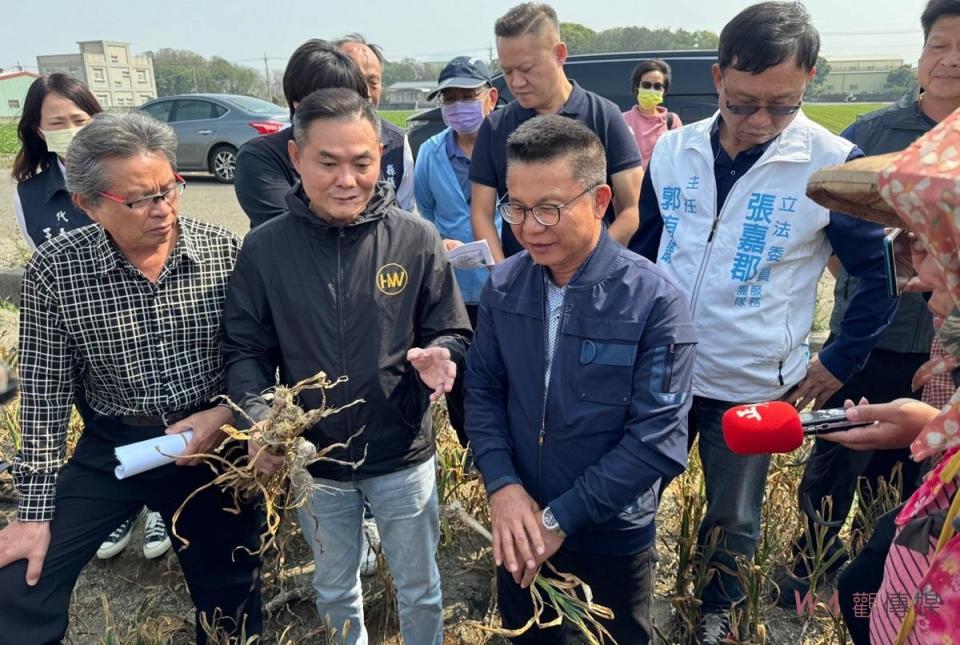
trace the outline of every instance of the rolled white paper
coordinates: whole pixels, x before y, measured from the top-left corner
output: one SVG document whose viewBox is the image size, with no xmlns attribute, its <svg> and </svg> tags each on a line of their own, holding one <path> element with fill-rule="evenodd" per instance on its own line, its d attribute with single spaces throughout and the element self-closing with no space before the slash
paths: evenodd
<svg viewBox="0 0 960 645">
<path fill-rule="evenodd" d="M 115 455 L 120 464 L 115 469 L 115 476 L 121 480 L 172 462 L 185 453 L 186 448 L 193 435 L 193 431 L 189 430 L 178 434 L 165 435 L 115 448 Z"/>
</svg>

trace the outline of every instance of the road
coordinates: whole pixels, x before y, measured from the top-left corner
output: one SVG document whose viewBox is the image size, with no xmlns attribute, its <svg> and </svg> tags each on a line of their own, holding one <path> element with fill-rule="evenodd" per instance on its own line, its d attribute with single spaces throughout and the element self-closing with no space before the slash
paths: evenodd
<svg viewBox="0 0 960 645">
<path fill-rule="evenodd" d="M 243 213 L 236 199 L 233 186 L 219 183 L 210 175 L 198 173 L 188 173 L 184 175 L 187 182 L 187 187 L 182 197 L 182 215 L 212 222 L 225 227 L 242 236 L 249 230 L 249 222 Z M 13 209 L 13 197 L 15 186 L 7 168 L 0 168 L 0 267 L 24 266 L 29 258 L 29 251 L 23 242 Z"/>
</svg>

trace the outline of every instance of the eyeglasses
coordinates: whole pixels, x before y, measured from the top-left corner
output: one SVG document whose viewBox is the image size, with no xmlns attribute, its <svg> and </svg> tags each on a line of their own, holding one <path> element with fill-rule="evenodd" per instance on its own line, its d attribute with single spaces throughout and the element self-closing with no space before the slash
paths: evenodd
<svg viewBox="0 0 960 645">
<path fill-rule="evenodd" d="M 803 102 L 793 105 L 755 106 L 753 105 L 736 105 L 726 102 L 727 109 L 733 114 L 739 116 L 750 116 L 755 114 L 762 109 L 766 110 L 768 114 L 771 118 L 780 118 L 792 115 L 799 111 Z"/>
<path fill-rule="evenodd" d="M 652 89 L 657 91 L 661 91 L 665 90 L 665 84 L 660 82 L 640 81 L 640 88 L 648 90 Z"/>
<path fill-rule="evenodd" d="M 443 105 L 452 105 L 461 102 L 480 100 L 487 92 L 489 88 L 481 88 L 483 89 L 478 89 L 469 94 L 446 95 L 442 92 L 438 95 L 437 100 L 438 104 Z"/>
<path fill-rule="evenodd" d="M 601 183 L 595 183 L 563 204 L 559 205 L 540 204 L 529 208 L 510 202 L 499 202 L 497 207 L 503 219 L 509 224 L 518 225 L 523 223 L 528 212 L 532 213 L 535 220 L 543 226 L 553 226 L 559 223 L 561 213 L 561 209 L 565 208 L 584 195 L 596 188 Z"/>
<path fill-rule="evenodd" d="M 177 197 L 184 192 L 186 184 L 185 180 L 178 174 L 175 174 L 175 185 L 159 193 L 128 201 L 120 197 L 104 192 L 99 192 L 100 195 L 116 203 L 122 204 L 131 210 L 138 211 L 143 211 L 163 201 L 169 204 L 173 197 Z"/>
</svg>

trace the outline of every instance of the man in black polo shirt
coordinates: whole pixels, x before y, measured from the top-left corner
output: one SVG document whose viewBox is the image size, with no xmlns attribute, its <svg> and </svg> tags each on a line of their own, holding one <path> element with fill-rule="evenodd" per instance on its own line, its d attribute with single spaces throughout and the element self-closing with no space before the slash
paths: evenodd
<svg viewBox="0 0 960 645">
<path fill-rule="evenodd" d="M 490 114 L 479 131 L 471 159 L 470 178 L 472 185 L 471 217 L 475 239 L 487 239 L 496 262 L 523 249 L 507 226 L 502 229 L 502 245 L 494 226 L 493 215 L 498 198 L 506 195 L 506 139 L 520 124 L 540 114 L 557 113 L 581 121 L 599 136 L 606 150 L 608 183 L 613 189 L 613 200 L 605 215 L 610 235 L 625 246 L 639 226 L 638 202 L 643 175 L 641 157 L 633 137 L 615 104 L 582 88 L 567 78 L 563 68 L 567 55 L 566 45 L 560 40 L 559 20 L 553 8 L 546 4 L 528 2 L 512 8 L 496 22 L 497 52 L 507 85 L 515 100 L 502 109 Z"/>
<path fill-rule="evenodd" d="M 252 228 L 286 211 L 285 195 L 300 178 L 289 158 L 288 146 L 294 135 L 292 126 L 278 132 L 252 139 L 240 148 L 235 169 L 234 188 L 241 207 L 250 219 Z M 372 100 L 367 80 L 355 61 L 335 45 L 323 40 L 311 39 L 299 47 L 291 56 L 284 73 L 283 86 L 292 120 L 297 104 L 315 90 L 331 87 L 347 87 Z M 390 180 L 398 192 L 402 192 L 405 138 L 399 128 L 384 128 L 382 142 L 384 146 L 381 168 L 381 180 Z M 408 209 L 413 206 L 412 184 L 406 206 L 397 196 L 402 208 Z"/>
</svg>

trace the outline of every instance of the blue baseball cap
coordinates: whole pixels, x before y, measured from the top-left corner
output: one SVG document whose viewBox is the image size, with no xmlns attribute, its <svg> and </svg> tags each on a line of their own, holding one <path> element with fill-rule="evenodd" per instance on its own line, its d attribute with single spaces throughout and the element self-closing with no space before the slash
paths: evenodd
<svg viewBox="0 0 960 645">
<path fill-rule="evenodd" d="M 438 87 L 427 96 L 427 100 L 432 100 L 443 90 L 449 88 L 458 88 L 471 89 L 481 87 L 485 85 L 492 85 L 492 79 L 488 66 L 480 59 L 461 56 L 453 59 L 442 68 L 438 80 Z"/>
</svg>

